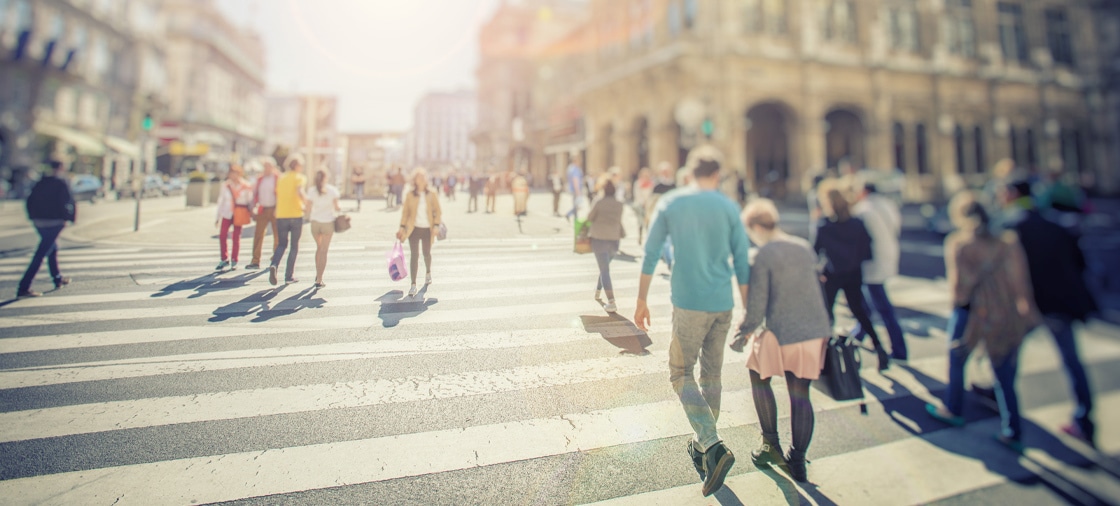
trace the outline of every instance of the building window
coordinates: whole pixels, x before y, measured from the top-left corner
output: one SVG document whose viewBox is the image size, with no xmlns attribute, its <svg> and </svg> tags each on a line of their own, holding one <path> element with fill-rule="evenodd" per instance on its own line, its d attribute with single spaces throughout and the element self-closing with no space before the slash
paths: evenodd
<svg viewBox="0 0 1120 506">
<path fill-rule="evenodd" d="M 974 152 L 976 172 L 981 173 L 986 172 L 986 166 L 984 142 L 984 137 L 982 128 L 979 126 L 975 127 L 973 132 Z"/>
<path fill-rule="evenodd" d="M 824 24 L 825 39 L 837 41 L 853 44 L 857 42 L 857 28 L 854 3 L 849 0 L 833 0 L 829 6 L 824 12 L 825 17 Z"/>
<path fill-rule="evenodd" d="M 915 128 L 916 142 L 917 170 L 919 174 L 929 174 L 926 126 L 922 123 L 918 123 Z"/>
<path fill-rule="evenodd" d="M 956 170 L 958 174 L 964 174 L 968 172 L 966 165 L 965 148 L 965 135 L 963 129 L 960 125 L 957 125 L 954 130 L 954 144 L 955 154 Z"/>
<path fill-rule="evenodd" d="M 950 53 L 967 58 L 972 58 L 976 56 L 976 48 L 975 25 L 973 16 L 971 0 L 948 0 L 946 7 L 947 22 L 943 25 L 946 31 L 945 36 Z"/>
<path fill-rule="evenodd" d="M 1038 155 L 1036 139 L 1033 129 L 1028 128 L 1025 133 L 1026 154 L 1025 154 L 1026 166 L 1032 170 L 1038 167 Z"/>
<path fill-rule="evenodd" d="M 892 133 L 893 131 L 894 160 L 895 168 L 905 173 L 907 168 L 905 152 L 905 131 L 904 127 L 901 123 L 897 122 L 893 126 Z"/>
<path fill-rule="evenodd" d="M 1045 13 L 1048 44 L 1052 58 L 1055 63 L 1070 66 L 1074 66 L 1074 59 L 1070 29 L 1066 11 L 1063 9 L 1049 9 Z"/>
<path fill-rule="evenodd" d="M 1029 62 L 1028 48 L 1022 8 L 1020 4 L 998 3 L 998 18 L 999 34 L 1003 56 L 1006 61 Z"/>
<path fill-rule="evenodd" d="M 918 18 L 918 14 L 915 8 L 911 4 L 910 6 L 894 8 L 890 10 L 890 30 L 892 46 L 895 50 L 906 52 L 918 52 L 920 48 L 920 39 Z"/>
<path fill-rule="evenodd" d="M 684 28 L 691 30 L 695 25 L 697 20 L 698 10 L 698 0 L 684 0 Z"/>
<path fill-rule="evenodd" d="M 674 37 L 680 33 L 681 29 L 681 9 L 679 1 L 675 0 L 671 0 L 667 10 L 667 23 L 670 36 Z"/>
<path fill-rule="evenodd" d="M 1069 172 L 1078 173 L 1084 171 L 1084 155 L 1080 132 L 1075 129 L 1064 129 L 1060 132 L 1061 152 L 1061 156 L 1064 170 Z"/>
</svg>

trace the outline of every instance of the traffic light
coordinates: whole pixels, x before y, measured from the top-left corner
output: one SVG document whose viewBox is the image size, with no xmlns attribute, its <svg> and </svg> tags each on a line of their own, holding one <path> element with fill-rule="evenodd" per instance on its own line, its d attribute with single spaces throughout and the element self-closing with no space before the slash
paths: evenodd
<svg viewBox="0 0 1120 506">
<path fill-rule="evenodd" d="M 153 121 L 152 117 L 150 113 L 146 113 L 142 123 L 142 129 L 146 132 L 150 132 L 153 127 Z"/>
<path fill-rule="evenodd" d="M 712 136 L 714 129 L 714 123 L 710 118 L 706 118 L 703 122 L 701 126 L 701 130 L 704 136 L 710 139 Z"/>
</svg>

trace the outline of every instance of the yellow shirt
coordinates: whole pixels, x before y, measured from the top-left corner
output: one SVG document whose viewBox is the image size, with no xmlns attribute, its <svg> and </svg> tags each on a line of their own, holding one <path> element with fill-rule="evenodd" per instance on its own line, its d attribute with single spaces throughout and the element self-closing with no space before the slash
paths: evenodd
<svg viewBox="0 0 1120 506">
<path fill-rule="evenodd" d="M 276 208 L 276 218 L 280 219 L 285 218 L 302 218 L 304 214 L 304 206 L 303 202 L 299 197 L 299 191 L 306 186 L 307 178 L 299 173 L 290 171 L 283 174 L 279 179 L 276 184 L 277 203 Z"/>
</svg>

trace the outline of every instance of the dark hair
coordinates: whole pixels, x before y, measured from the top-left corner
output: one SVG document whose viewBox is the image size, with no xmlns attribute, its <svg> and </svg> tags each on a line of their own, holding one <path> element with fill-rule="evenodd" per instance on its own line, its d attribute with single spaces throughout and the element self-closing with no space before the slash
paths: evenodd
<svg viewBox="0 0 1120 506">
<path fill-rule="evenodd" d="M 319 195 L 323 195 L 324 193 L 327 174 L 325 170 L 319 170 L 314 177 L 314 181 L 315 187 Z"/>
<path fill-rule="evenodd" d="M 1007 184 L 1007 188 L 1016 192 L 1019 197 L 1028 197 L 1032 196 L 1032 188 L 1030 182 L 1023 180 L 1015 180 Z"/>
<path fill-rule="evenodd" d="M 980 202 L 973 201 L 964 208 L 963 215 L 967 218 L 975 220 L 976 226 L 974 232 L 977 236 L 988 237 L 992 237 L 991 226 L 991 220 L 987 211 Z"/>
<path fill-rule="evenodd" d="M 842 222 L 849 220 L 851 217 L 850 204 L 841 191 L 837 189 L 830 189 L 826 193 L 831 211 L 831 216 L 835 221 Z"/>
<path fill-rule="evenodd" d="M 864 191 L 870 194 L 874 194 L 879 192 L 878 191 L 877 186 L 873 183 L 866 183 L 864 186 Z"/>
<path fill-rule="evenodd" d="M 700 159 L 693 171 L 694 177 L 698 179 L 710 177 L 721 169 L 718 161 L 710 159 Z"/>
<path fill-rule="evenodd" d="M 608 179 L 604 182 L 603 191 L 604 195 L 608 197 L 612 197 L 616 195 L 617 189 L 613 181 Z"/>
<path fill-rule="evenodd" d="M 56 171 L 64 168 L 64 163 L 60 160 L 55 159 L 48 161 L 48 164 L 51 169 Z"/>
</svg>

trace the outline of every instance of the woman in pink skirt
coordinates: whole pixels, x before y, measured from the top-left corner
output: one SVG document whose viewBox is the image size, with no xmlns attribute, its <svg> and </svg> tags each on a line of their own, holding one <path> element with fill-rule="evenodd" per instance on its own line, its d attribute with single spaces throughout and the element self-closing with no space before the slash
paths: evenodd
<svg viewBox="0 0 1120 506">
<path fill-rule="evenodd" d="M 751 271 L 746 317 L 740 328 L 740 334 L 731 347 L 736 351 L 746 350 L 754 400 L 763 436 L 762 446 L 751 454 L 756 467 L 779 466 L 800 482 L 806 481 L 805 456 L 813 433 L 814 416 L 809 394 L 811 381 L 818 378 L 823 367 L 824 347 L 831 330 L 827 313 L 822 298 L 816 267 L 817 257 L 808 242 L 784 233 L 778 228 L 779 214 L 773 202 L 759 199 L 744 208 L 742 219 L 752 242 L 759 247 Z M 776 400 L 770 384 L 772 377 L 784 375 L 790 395 L 792 418 L 792 444 L 787 455 L 783 455 L 778 437 Z"/>
</svg>

